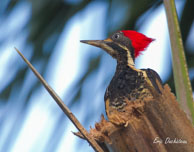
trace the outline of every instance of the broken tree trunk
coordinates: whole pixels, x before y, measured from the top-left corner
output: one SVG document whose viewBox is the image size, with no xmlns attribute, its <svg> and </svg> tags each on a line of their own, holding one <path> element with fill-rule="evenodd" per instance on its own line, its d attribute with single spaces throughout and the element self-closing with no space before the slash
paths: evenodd
<svg viewBox="0 0 194 152">
<path fill-rule="evenodd" d="M 132 102 L 127 105 L 128 109 L 123 116 L 128 120 L 128 126 L 117 126 L 105 120 L 103 116 L 101 122 L 95 124 L 95 128 L 90 130 L 90 134 L 94 137 L 104 150 L 106 152 L 111 152 L 109 151 L 118 152 L 168 152 L 190 152 L 194 151 L 194 129 L 191 123 L 188 119 L 186 115 L 183 111 L 178 104 L 174 95 L 172 94 L 168 85 L 165 85 L 164 88 L 160 87 L 162 94 L 160 95 L 156 94 L 153 99 L 145 99 L 142 101 L 138 101 Z M 80 133 L 75 133 L 75 134 L 84 139 Z"/>
</svg>

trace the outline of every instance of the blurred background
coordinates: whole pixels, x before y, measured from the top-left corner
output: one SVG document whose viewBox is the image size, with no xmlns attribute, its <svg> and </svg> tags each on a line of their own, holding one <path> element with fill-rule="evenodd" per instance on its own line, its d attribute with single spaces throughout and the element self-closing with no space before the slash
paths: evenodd
<svg viewBox="0 0 194 152">
<path fill-rule="evenodd" d="M 81 122 L 87 130 L 97 122 L 100 121 L 100 115 L 105 114 L 104 101 L 104 93 L 115 71 L 116 61 L 100 49 L 85 44 L 81 44 L 79 40 L 104 39 L 117 30 L 135 30 L 143 33 L 149 37 L 156 39 L 141 56 L 136 59 L 136 68 L 151 68 L 158 72 L 164 83 L 168 83 L 174 93 L 174 86 L 172 72 L 170 45 L 164 6 L 161 0 L 149 0 L 145 1 L 139 0 L 63 0 L 31 0 L 27 1 L 23 0 L 0 0 L 0 152 L 92 152 L 93 150 L 86 142 L 73 135 L 72 131 L 76 132 L 77 130 L 68 119 L 19 56 L 14 49 L 15 46 L 26 56 L 58 94 Z M 175 0 L 182 34 L 192 87 L 194 87 L 194 0 L 189 0 L 185 1 L 181 0 Z"/>
</svg>

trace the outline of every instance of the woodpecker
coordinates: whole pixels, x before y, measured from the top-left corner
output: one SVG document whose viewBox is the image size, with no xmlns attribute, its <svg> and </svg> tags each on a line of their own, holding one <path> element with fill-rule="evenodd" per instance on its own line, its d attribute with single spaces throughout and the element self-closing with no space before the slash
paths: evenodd
<svg viewBox="0 0 194 152">
<path fill-rule="evenodd" d="M 119 113 L 124 113 L 126 109 L 125 110 L 125 106 L 130 102 L 135 102 L 136 100 L 140 100 L 146 97 L 152 97 L 152 91 L 150 90 L 154 90 L 159 94 L 161 93 L 159 88 L 157 84 L 157 80 L 162 86 L 162 82 L 158 74 L 154 70 L 150 69 L 139 69 L 135 68 L 135 58 L 139 56 L 148 46 L 154 39 L 148 37 L 138 32 L 130 30 L 124 30 L 113 33 L 109 38 L 103 40 L 82 40 L 81 42 L 95 46 L 101 48 L 118 61 L 117 62 L 116 71 L 104 95 L 106 113 L 109 121 L 117 125 L 126 125 L 126 121 L 120 117 Z"/>
</svg>

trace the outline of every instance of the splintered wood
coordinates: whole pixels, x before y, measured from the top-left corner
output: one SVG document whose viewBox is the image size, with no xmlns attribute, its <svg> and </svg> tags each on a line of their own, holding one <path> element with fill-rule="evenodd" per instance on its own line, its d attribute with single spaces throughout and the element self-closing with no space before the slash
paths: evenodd
<svg viewBox="0 0 194 152">
<path fill-rule="evenodd" d="M 171 92 L 170 88 L 166 84 L 163 89 L 162 86 L 160 89 L 162 93 L 161 95 L 156 94 L 153 99 L 145 99 L 141 101 L 135 101 L 127 105 L 126 113 L 120 116 L 127 120 L 127 124 L 120 126 L 115 125 L 108 121 L 102 116 L 100 122 L 95 124 L 95 128 L 90 128 L 90 133 L 101 146 L 105 152 L 111 152 L 109 151 L 118 152 L 190 152 L 194 151 L 194 130 L 192 125 L 183 111 L 178 104 L 175 97 Z M 84 139 L 84 137 L 79 133 L 74 133 L 78 136 Z"/>
</svg>

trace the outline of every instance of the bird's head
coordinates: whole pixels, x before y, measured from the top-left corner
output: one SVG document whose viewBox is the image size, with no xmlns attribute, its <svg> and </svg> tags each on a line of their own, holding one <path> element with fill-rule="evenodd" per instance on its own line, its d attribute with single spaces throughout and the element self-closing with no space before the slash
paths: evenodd
<svg viewBox="0 0 194 152">
<path fill-rule="evenodd" d="M 101 48 L 104 50 L 114 58 L 117 59 L 117 62 L 129 65 L 134 66 L 134 62 L 136 57 L 140 55 L 142 51 L 144 51 L 148 46 L 154 39 L 146 37 L 146 36 L 142 34 L 135 31 L 129 30 L 122 30 L 124 31 L 119 31 L 114 33 L 108 38 L 104 40 L 83 40 L 80 42 L 85 43 Z"/>
</svg>

